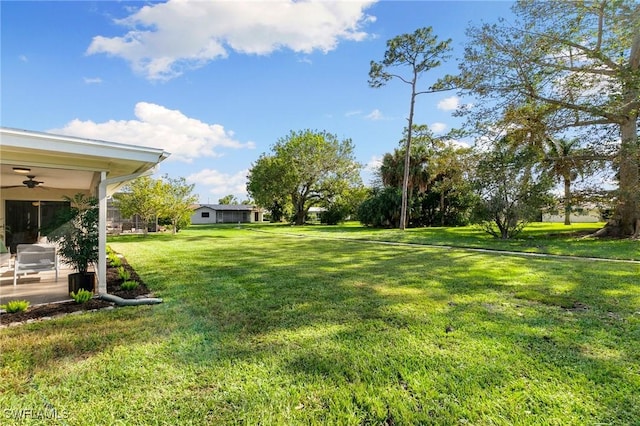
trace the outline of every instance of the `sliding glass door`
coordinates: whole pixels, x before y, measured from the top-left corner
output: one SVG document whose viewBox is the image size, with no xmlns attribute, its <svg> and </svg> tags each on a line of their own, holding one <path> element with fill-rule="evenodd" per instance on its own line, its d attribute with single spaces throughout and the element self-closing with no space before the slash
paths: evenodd
<svg viewBox="0 0 640 426">
<path fill-rule="evenodd" d="M 15 253 L 17 244 L 30 244 L 38 242 L 41 236 L 40 229 L 49 227 L 54 221 L 57 215 L 60 210 L 69 208 L 69 202 L 49 201 L 25 201 L 7 200 L 5 204 L 6 244 L 13 254 Z"/>
</svg>

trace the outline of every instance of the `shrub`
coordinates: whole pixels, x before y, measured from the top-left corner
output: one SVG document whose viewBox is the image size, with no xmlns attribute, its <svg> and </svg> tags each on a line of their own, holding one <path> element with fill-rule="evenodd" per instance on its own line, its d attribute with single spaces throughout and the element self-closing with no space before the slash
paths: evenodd
<svg viewBox="0 0 640 426">
<path fill-rule="evenodd" d="M 120 279 L 124 280 L 122 281 L 127 281 L 129 280 L 131 276 L 130 272 L 126 270 L 123 266 L 119 266 L 121 267 L 118 267 L 118 272 Z"/>
<path fill-rule="evenodd" d="M 127 280 L 122 283 L 120 287 L 124 290 L 131 290 L 136 289 L 139 285 L 140 284 L 136 281 L 131 281 Z"/>
<path fill-rule="evenodd" d="M 336 225 L 345 221 L 349 214 L 348 206 L 339 204 L 340 203 L 334 203 L 328 208 L 324 211 L 320 213 L 320 219 L 321 223 L 331 225 Z"/>
<path fill-rule="evenodd" d="M 529 222 L 537 219 L 541 208 L 545 206 L 549 200 L 548 193 L 552 185 L 551 177 L 538 169 L 538 153 L 529 146 L 521 148 L 507 136 L 498 141 L 492 152 L 484 153 L 475 170 L 476 177 L 474 183 L 478 196 L 477 202 L 474 208 L 474 218 L 483 230 L 497 238 L 508 239 L 516 237 Z"/>
<path fill-rule="evenodd" d="M 399 223 L 402 196 L 401 189 L 393 187 L 388 187 L 381 189 L 374 189 L 372 195 L 361 204 L 358 210 L 358 217 L 362 224 L 375 227 L 396 227 Z"/>
<path fill-rule="evenodd" d="M 84 289 L 80 289 L 77 293 L 71 292 L 70 294 L 71 298 L 75 301 L 80 304 L 85 303 L 93 297 L 93 293 L 90 291 Z"/>
<path fill-rule="evenodd" d="M 14 300 L 8 302 L 4 305 L 0 305 L 0 308 L 4 309 L 7 313 L 14 313 L 26 311 L 30 304 L 28 301 L 24 300 Z"/>
<path fill-rule="evenodd" d="M 112 267 L 120 267 L 122 264 L 120 257 L 116 256 L 118 255 L 114 253 L 110 253 L 107 255 L 109 264 Z"/>
<path fill-rule="evenodd" d="M 120 258 L 116 252 L 109 246 L 107 246 L 106 249 L 107 259 L 109 263 L 109 266 L 114 267 L 119 267 L 123 264 Z"/>
</svg>

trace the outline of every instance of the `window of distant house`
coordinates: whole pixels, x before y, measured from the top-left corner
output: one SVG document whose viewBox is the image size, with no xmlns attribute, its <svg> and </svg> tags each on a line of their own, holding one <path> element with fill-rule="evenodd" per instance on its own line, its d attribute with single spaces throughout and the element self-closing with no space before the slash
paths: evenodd
<svg viewBox="0 0 640 426">
<path fill-rule="evenodd" d="M 210 213 L 208 212 L 201 212 L 201 217 L 204 218 L 208 218 L 210 217 Z"/>
</svg>

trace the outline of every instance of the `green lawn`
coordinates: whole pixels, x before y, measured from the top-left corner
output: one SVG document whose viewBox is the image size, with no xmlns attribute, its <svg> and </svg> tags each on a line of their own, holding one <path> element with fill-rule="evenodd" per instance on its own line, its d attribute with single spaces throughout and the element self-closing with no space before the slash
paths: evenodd
<svg viewBox="0 0 640 426">
<path fill-rule="evenodd" d="M 385 245 L 314 237 L 327 236 L 449 244 L 462 240 L 494 245 L 468 228 L 377 232 L 352 225 L 344 227 L 193 227 L 176 236 L 118 237 L 109 244 L 124 255 L 165 304 L 124 308 L 0 330 L 0 417 L 53 406 L 66 424 L 355 424 L 576 424 L 637 424 L 640 417 L 640 265 L 579 259 L 533 258 L 452 249 Z M 589 251 L 571 238 L 542 238 L 534 227 L 519 244 L 552 246 L 586 255 L 625 254 L 621 247 L 629 247 L 637 259 L 637 241 L 589 241 Z M 306 234 L 305 239 L 288 233 Z"/>
<path fill-rule="evenodd" d="M 295 227 L 269 224 L 261 225 L 253 225 L 253 228 L 273 232 L 352 239 L 382 241 L 390 241 L 417 244 L 424 244 L 502 250 L 535 253 L 616 259 L 640 260 L 640 242 L 636 240 L 600 239 L 592 238 L 588 235 L 603 227 L 605 223 L 580 223 L 568 225 L 553 223 L 533 223 L 527 226 L 517 238 L 506 240 L 496 239 L 477 227 L 441 227 L 408 229 L 404 231 L 396 229 L 383 230 L 363 227 L 354 221 L 342 226 L 317 226 Z"/>
</svg>

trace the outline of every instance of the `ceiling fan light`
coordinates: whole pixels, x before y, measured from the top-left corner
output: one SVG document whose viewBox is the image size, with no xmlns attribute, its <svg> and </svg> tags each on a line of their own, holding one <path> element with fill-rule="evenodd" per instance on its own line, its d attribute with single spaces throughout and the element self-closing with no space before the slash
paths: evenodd
<svg viewBox="0 0 640 426">
<path fill-rule="evenodd" d="M 30 168 L 20 167 L 13 167 L 13 171 L 17 173 L 26 174 L 31 172 L 31 170 Z"/>
</svg>

